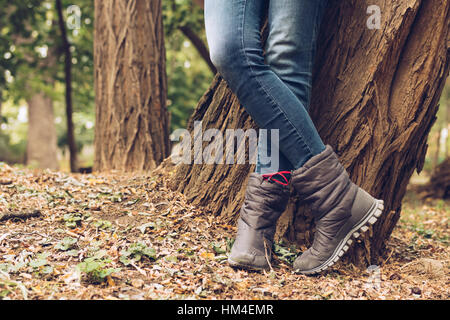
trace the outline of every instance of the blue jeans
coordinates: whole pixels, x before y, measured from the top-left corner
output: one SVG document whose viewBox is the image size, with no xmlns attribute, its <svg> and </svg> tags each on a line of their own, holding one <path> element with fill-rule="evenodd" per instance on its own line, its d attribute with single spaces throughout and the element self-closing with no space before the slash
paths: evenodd
<svg viewBox="0 0 450 320">
<path fill-rule="evenodd" d="M 279 164 L 275 167 L 270 163 L 261 163 L 262 155 L 271 155 L 271 141 L 260 140 L 258 147 L 258 161 L 255 172 L 262 174 L 298 169 L 311 157 L 322 152 L 325 147 L 308 113 L 312 80 L 312 70 L 316 47 L 316 41 L 327 0 L 205 0 L 205 27 L 211 60 L 245 109 L 260 128 L 272 130 L 278 129 L 279 139 L 272 142 L 279 153 Z M 268 9 L 269 32 L 264 56 L 260 31 L 263 23 L 264 13 Z"/>
</svg>

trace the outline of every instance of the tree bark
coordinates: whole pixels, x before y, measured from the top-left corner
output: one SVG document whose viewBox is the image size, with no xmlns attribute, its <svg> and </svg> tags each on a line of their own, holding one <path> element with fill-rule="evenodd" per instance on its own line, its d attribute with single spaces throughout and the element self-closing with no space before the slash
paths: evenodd
<svg viewBox="0 0 450 320">
<path fill-rule="evenodd" d="M 445 158 L 449 157 L 449 150 L 448 141 L 450 133 L 450 83 L 450 79 L 447 79 L 446 85 L 445 86 L 443 95 L 444 97 L 444 107 L 446 112 L 446 116 L 445 127 L 447 129 L 447 133 L 444 146 L 444 156 Z"/>
<path fill-rule="evenodd" d="M 167 85 L 164 37 L 161 10 L 161 0 L 146 1 L 142 0 L 118 0 L 104 1 L 96 0 L 95 5 L 95 29 L 94 52 L 96 103 L 95 152 L 94 170 L 100 171 L 114 169 L 131 171 L 152 169 L 170 154 L 169 127 L 169 116 L 166 106 Z"/>
<path fill-rule="evenodd" d="M 347 255 L 356 265 L 379 262 L 384 246 L 400 216 L 402 199 L 405 193 L 407 184 L 414 170 L 421 171 L 427 148 L 427 137 L 436 117 L 438 103 L 449 69 L 449 21 L 450 0 L 414 0 L 396 1 L 380 0 L 372 1 L 353 0 L 349 1 L 331 1 L 319 37 L 311 105 L 311 115 L 324 141 L 332 146 L 349 172 L 353 181 L 373 195 L 385 201 L 385 211 L 377 223 L 357 242 Z M 177 165 L 171 186 L 184 193 L 194 204 L 203 206 L 212 213 L 229 222 L 235 222 L 242 202 L 248 175 L 254 166 L 246 165 Z M 224 132 L 226 128 L 248 128 L 255 126 L 218 73 L 208 90 L 199 102 L 188 126 L 192 132 L 194 120 L 203 120 L 203 129 L 216 128 Z M 314 230 L 311 216 L 298 200 L 294 192 L 290 202 L 277 227 L 277 236 L 307 247 L 311 244 Z M 367 8 L 374 4 L 379 6 L 382 13 L 381 30 L 367 28 Z"/>
<path fill-rule="evenodd" d="M 28 100 L 28 128 L 27 149 L 26 156 L 28 165 L 32 165 L 44 169 L 48 168 L 54 170 L 58 170 L 59 166 L 57 158 L 57 136 L 54 123 L 53 102 L 51 98 L 47 96 L 42 92 L 36 92 Z"/>
<path fill-rule="evenodd" d="M 61 35 L 62 43 L 62 50 L 64 53 L 64 65 L 65 83 L 66 91 L 65 95 L 66 109 L 67 135 L 67 138 L 70 156 L 70 166 L 71 172 L 78 172 L 77 149 L 75 139 L 73 119 L 72 87 L 72 55 L 70 49 L 70 44 L 68 40 L 64 18 L 63 16 L 61 0 L 56 0 L 56 5 L 58 16 L 58 23 Z"/>
</svg>

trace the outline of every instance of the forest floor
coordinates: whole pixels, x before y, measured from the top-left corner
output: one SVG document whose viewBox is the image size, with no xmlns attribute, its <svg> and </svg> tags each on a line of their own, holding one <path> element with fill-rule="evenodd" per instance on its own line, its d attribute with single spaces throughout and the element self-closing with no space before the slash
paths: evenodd
<svg viewBox="0 0 450 320">
<path fill-rule="evenodd" d="M 449 244 L 449 232 L 450 203 L 440 200 L 422 201 L 411 189 L 404 200 L 402 217 L 387 245 L 387 260 L 379 266 L 363 271 L 347 263 L 340 263 L 327 273 L 313 277 L 294 274 L 289 264 L 298 252 L 281 244 L 276 247 L 277 257 L 270 272 L 254 272 L 232 269 L 225 262 L 236 228 L 223 223 L 187 203 L 182 195 L 168 190 L 163 175 L 98 174 L 71 174 L 14 167 L 0 163 L 0 299 L 396 299 L 450 299 Z"/>
</svg>

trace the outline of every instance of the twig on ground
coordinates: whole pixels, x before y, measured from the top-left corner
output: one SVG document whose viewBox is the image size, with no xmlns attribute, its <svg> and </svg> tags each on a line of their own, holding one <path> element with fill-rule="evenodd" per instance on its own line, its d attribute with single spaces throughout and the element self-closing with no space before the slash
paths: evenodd
<svg viewBox="0 0 450 320">
<path fill-rule="evenodd" d="M 264 238 L 264 240 L 265 256 L 271 270 L 272 271 L 274 271 L 270 261 L 270 258 L 268 254 L 268 250 L 266 241 Z"/>
<path fill-rule="evenodd" d="M 41 216 L 41 211 L 39 210 L 32 210 L 34 211 L 18 212 L 9 212 L 0 214 L 0 221 L 3 221 L 11 219 L 19 219 L 23 220 L 34 217 L 38 217 Z"/>
<path fill-rule="evenodd" d="M 130 265 L 131 265 L 140 273 L 145 276 L 147 276 L 146 272 L 133 263 L 130 263 Z"/>
</svg>

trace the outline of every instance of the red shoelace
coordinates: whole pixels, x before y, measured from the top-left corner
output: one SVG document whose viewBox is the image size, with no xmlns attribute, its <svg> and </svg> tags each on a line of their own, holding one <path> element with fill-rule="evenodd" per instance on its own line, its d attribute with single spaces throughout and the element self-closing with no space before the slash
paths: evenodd
<svg viewBox="0 0 450 320">
<path fill-rule="evenodd" d="M 282 171 L 278 172 L 270 174 L 264 174 L 262 175 L 263 179 L 269 181 L 269 182 L 272 181 L 279 184 L 284 186 L 288 186 L 291 173 L 290 171 Z M 284 182 L 277 179 L 275 178 L 280 177 L 285 180 L 284 181 Z"/>
</svg>

